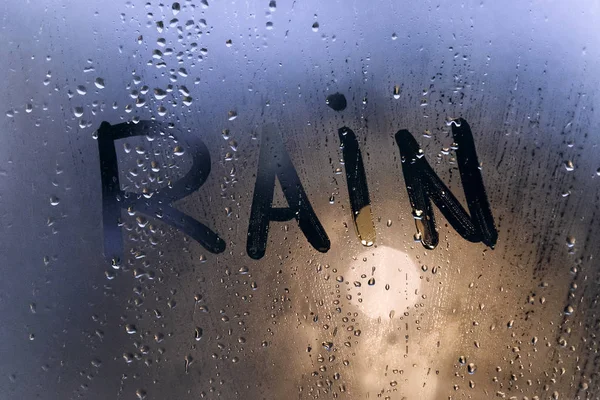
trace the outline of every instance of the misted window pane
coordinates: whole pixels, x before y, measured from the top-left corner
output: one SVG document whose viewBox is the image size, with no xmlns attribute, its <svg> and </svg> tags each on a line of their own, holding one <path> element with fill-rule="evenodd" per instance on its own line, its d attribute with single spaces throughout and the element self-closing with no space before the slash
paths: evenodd
<svg viewBox="0 0 600 400">
<path fill-rule="evenodd" d="M 454 2 L 249 1 L 211 0 L 171 2 L 42 0 L 30 3 L 4 1 L 0 6 L 0 69 L 3 73 L 0 115 L 0 253 L 3 277 L 0 289 L 0 399 L 378 399 L 401 400 L 480 399 L 594 399 L 600 396 L 598 342 L 599 321 L 600 159 L 598 153 L 600 121 L 600 4 L 595 1 L 474 1 Z"/>
</svg>

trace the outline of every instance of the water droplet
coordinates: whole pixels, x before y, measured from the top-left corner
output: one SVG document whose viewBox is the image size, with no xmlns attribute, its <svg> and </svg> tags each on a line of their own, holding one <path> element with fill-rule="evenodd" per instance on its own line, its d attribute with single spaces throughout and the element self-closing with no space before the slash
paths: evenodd
<svg viewBox="0 0 600 400">
<path fill-rule="evenodd" d="M 564 310 L 564 314 L 567 315 L 572 315 L 574 311 L 574 309 L 571 305 L 567 305 Z"/>
<path fill-rule="evenodd" d="M 477 368 L 475 364 L 473 363 L 469 363 L 467 367 L 467 370 L 469 374 L 473 374 L 475 373 Z"/>
<path fill-rule="evenodd" d="M 319 24 L 318 22 L 314 22 L 312 26 L 313 33 L 314 32 L 318 32 L 319 28 Z"/>
<path fill-rule="evenodd" d="M 237 117 L 237 112 L 233 110 L 230 110 L 228 113 L 228 120 L 231 121 L 235 120 Z"/>
<path fill-rule="evenodd" d="M 461 122 L 460 119 L 454 117 L 448 116 L 447 115 L 445 123 L 447 125 L 445 126 L 450 126 L 454 124 L 455 126 L 459 127 L 461 126 Z"/>
<path fill-rule="evenodd" d="M 197 327 L 195 328 L 194 337 L 196 341 L 199 341 L 202 337 L 203 333 L 203 329 L 199 327 Z"/>
<path fill-rule="evenodd" d="M 268 21 L 266 24 L 266 29 L 268 30 L 272 30 L 273 28 L 273 23 L 272 21 Z"/>
<path fill-rule="evenodd" d="M 133 324 L 127 324 L 125 327 L 126 332 L 129 334 L 135 334 L 137 331 L 137 329 L 135 325 Z"/>
<path fill-rule="evenodd" d="M 396 33 L 393 33 L 391 37 L 393 39 L 391 40 L 396 40 L 397 38 L 397 37 Z"/>
<path fill-rule="evenodd" d="M 185 152 L 185 151 L 183 147 L 178 145 L 174 149 L 174 154 L 177 156 L 182 156 Z"/>
<path fill-rule="evenodd" d="M 576 241 L 575 237 L 571 236 L 568 236 L 566 240 L 566 245 L 570 248 L 574 247 Z"/>
<path fill-rule="evenodd" d="M 227 47 L 231 47 L 232 45 L 232 41 L 233 40 L 230 39 L 226 40 L 226 45 Z"/>
<path fill-rule="evenodd" d="M 275 12 L 276 10 L 276 2 L 275 0 L 271 0 L 269 3 L 269 9 L 271 12 Z"/>
<path fill-rule="evenodd" d="M 103 78 L 98 78 L 100 77 L 96 78 L 95 83 L 94 81 L 95 86 L 99 89 L 101 89 L 105 88 L 105 83 Z"/>
<path fill-rule="evenodd" d="M 137 389 L 136 391 L 136 395 L 139 400 L 142 400 L 146 398 L 147 394 L 147 392 L 143 389 Z"/>
<path fill-rule="evenodd" d="M 73 113 L 75 117 L 79 118 L 83 116 L 84 111 L 83 107 L 77 106 L 73 108 Z"/>
<path fill-rule="evenodd" d="M 399 99 L 400 97 L 400 89 L 399 85 L 394 85 L 393 91 L 393 95 L 394 99 Z"/>
<path fill-rule="evenodd" d="M 87 93 L 87 89 L 82 85 L 78 85 L 80 86 L 77 86 L 76 90 L 79 95 L 85 95 Z"/>
<path fill-rule="evenodd" d="M 176 15 L 180 12 L 181 8 L 180 3 L 176 2 L 175 1 L 172 5 L 172 9 L 173 15 Z"/>
<path fill-rule="evenodd" d="M 166 97 L 168 93 L 164 90 L 160 88 L 156 88 L 153 90 L 154 96 L 157 100 L 161 100 L 165 98 Z"/>
<path fill-rule="evenodd" d="M 249 268 L 247 266 L 243 266 L 239 268 L 238 272 L 241 274 L 248 274 L 249 272 Z"/>
<path fill-rule="evenodd" d="M 569 171 L 569 172 L 574 170 L 575 168 L 574 163 L 570 160 L 569 160 L 564 163 L 564 165 L 566 170 Z"/>
<path fill-rule="evenodd" d="M 375 278 L 370 278 L 368 281 L 368 285 L 371 286 L 373 286 L 375 283 Z"/>
<path fill-rule="evenodd" d="M 60 203 L 60 199 L 59 198 L 55 196 L 51 196 L 50 199 L 50 203 L 52 206 L 56 206 Z"/>
<path fill-rule="evenodd" d="M 337 92 L 326 97 L 326 104 L 332 109 L 336 111 L 340 111 L 344 110 L 347 106 L 347 101 L 345 97 L 342 93 Z"/>
<path fill-rule="evenodd" d="M 538 341 L 538 338 L 534 336 L 531 341 L 531 342 L 534 346 Z"/>
</svg>

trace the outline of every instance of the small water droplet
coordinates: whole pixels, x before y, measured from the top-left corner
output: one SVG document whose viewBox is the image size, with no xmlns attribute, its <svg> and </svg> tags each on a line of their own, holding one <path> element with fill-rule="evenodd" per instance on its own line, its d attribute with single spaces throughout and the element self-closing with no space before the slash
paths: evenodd
<svg viewBox="0 0 600 400">
<path fill-rule="evenodd" d="M 568 236 L 566 239 L 566 245 L 570 248 L 574 247 L 576 241 L 575 237 L 571 236 Z"/>
<path fill-rule="evenodd" d="M 574 170 L 575 168 L 575 167 L 574 163 L 570 160 L 569 160 L 564 163 L 564 165 L 566 170 L 569 171 L 569 172 Z"/>
<path fill-rule="evenodd" d="M 567 315 L 572 315 L 574 311 L 574 309 L 571 305 L 567 305 L 564 310 L 564 314 Z"/>
<path fill-rule="evenodd" d="M 326 100 L 326 104 L 331 108 L 336 111 L 340 111 L 344 110 L 347 106 L 347 101 L 344 94 L 337 92 L 335 93 L 327 96 Z"/>
<path fill-rule="evenodd" d="M 475 364 L 473 363 L 469 363 L 467 367 L 467 370 L 469 374 L 474 374 L 477 368 Z"/>
<path fill-rule="evenodd" d="M 249 268 L 247 266 L 243 266 L 239 268 L 238 272 L 241 274 L 248 274 L 249 272 Z"/>
<path fill-rule="evenodd" d="M 319 28 L 319 24 L 318 22 L 314 22 L 312 26 L 313 33 L 314 32 L 318 32 Z"/>
<path fill-rule="evenodd" d="M 185 151 L 183 147 L 178 145 L 174 149 L 174 153 L 176 156 L 180 156 L 184 155 Z"/>
<path fill-rule="evenodd" d="M 79 118 L 83 116 L 84 111 L 83 107 L 77 106 L 73 108 L 73 113 L 75 117 Z"/>
</svg>

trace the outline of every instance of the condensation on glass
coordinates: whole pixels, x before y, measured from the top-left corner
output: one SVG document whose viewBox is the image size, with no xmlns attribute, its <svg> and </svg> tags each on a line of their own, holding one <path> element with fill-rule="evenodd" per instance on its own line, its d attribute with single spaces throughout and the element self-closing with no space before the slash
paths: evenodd
<svg viewBox="0 0 600 400">
<path fill-rule="evenodd" d="M 29 4 L 5 1 L 0 6 L 2 93 L 0 100 L 0 266 L 0 398 L 5 399 L 454 399 L 597 399 L 600 393 L 598 343 L 600 159 L 598 155 L 600 120 L 600 5 L 595 1 L 346 2 L 342 1 L 42 1 Z"/>
</svg>

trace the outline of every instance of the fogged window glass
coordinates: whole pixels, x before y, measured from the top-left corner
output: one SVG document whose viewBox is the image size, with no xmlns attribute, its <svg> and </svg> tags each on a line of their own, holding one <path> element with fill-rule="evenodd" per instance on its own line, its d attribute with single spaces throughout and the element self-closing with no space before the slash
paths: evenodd
<svg viewBox="0 0 600 400">
<path fill-rule="evenodd" d="M 0 398 L 5 399 L 451 399 L 593 399 L 600 396 L 598 342 L 600 159 L 599 154 L 600 100 L 600 5 L 595 1 L 354 2 L 350 1 L 41 1 L 30 3 L 4 1 L 1 5 L 0 190 L 0 255 L 3 277 L 0 287 Z"/>
</svg>

